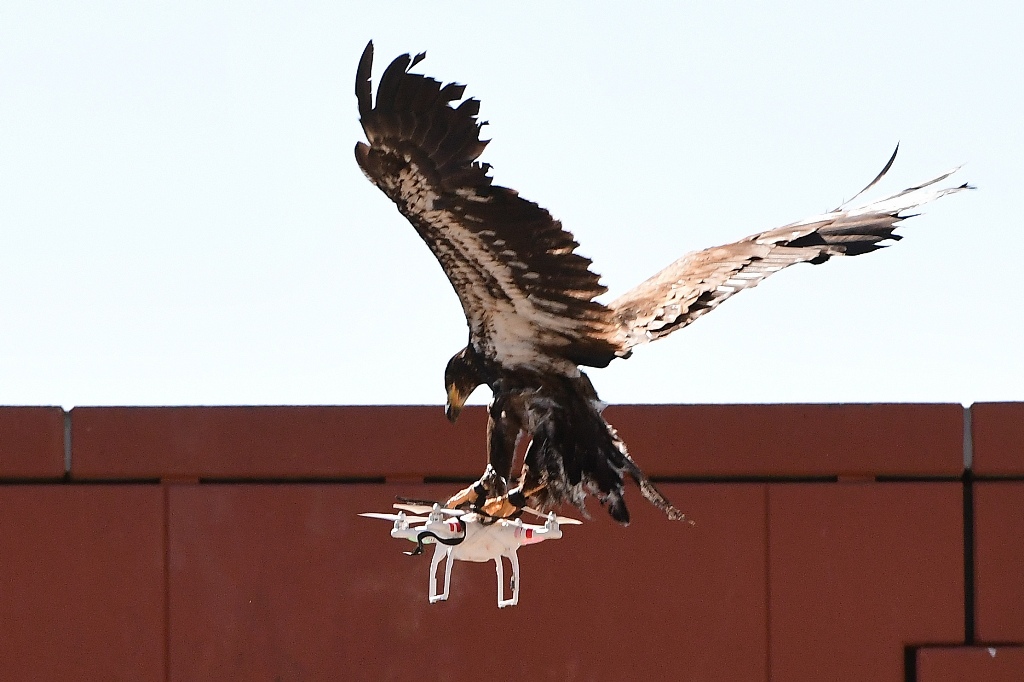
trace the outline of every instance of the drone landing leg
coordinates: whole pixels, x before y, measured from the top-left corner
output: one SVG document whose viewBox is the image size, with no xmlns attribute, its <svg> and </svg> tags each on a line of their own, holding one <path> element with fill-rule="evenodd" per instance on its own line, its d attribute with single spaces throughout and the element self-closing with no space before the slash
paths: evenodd
<svg viewBox="0 0 1024 682">
<path fill-rule="evenodd" d="M 430 586 L 429 603 L 447 600 L 449 595 L 451 569 L 453 561 L 451 548 L 437 543 L 431 563 L 430 572 Z M 446 557 L 446 562 L 443 592 L 438 595 L 437 588 L 437 568 L 441 561 L 442 557 Z"/>
<path fill-rule="evenodd" d="M 516 551 L 512 550 L 510 553 L 497 556 L 495 559 L 498 588 L 498 608 L 517 605 L 519 594 L 519 565 Z M 502 556 L 508 556 L 512 565 L 511 588 L 512 595 L 510 599 L 504 599 L 504 590 L 503 563 Z"/>
<path fill-rule="evenodd" d="M 498 607 L 502 609 L 505 605 L 504 594 L 504 581 L 502 560 L 502 556 L 500 554 L 494 558 L 496 567 Z"/>
<path fill-rule="evenodd" d="M 454 559 L 451 546 L 449 547 L 446 554 L 447 555 L 446 562 L 445 573 L 444 594 L 443 592 L 444 599 L 447 599 L 449 594 L 451 572 Z"/>
<path fill-rule="evenodd" d="M 520 576 L 519 564 L 516 550 L 513 549 L 509 556 L 512 566 L 513 573 L 512 578 L 512 582 L 513 594 L 510 605 L 517 605 L 519 596 Z"/>
</svg>

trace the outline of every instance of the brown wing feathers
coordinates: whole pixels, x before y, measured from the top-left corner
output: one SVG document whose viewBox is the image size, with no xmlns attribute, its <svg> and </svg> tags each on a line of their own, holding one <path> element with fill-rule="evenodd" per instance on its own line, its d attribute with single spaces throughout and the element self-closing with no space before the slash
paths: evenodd
<svg viewBox="0 0 1024 682">
<path fill-rule="evenodd" d="M 660 338 L 689 324 L 736 293 L 755 286 L 771 274 L 796 263 L 820 264 L 836 256 L 856 256 L 884 248 L 883 241 L 902 239 L 894 231 L 902 220 L 913 216 L 904 212 L 945 195 L 971 188 L 967 184 L 941 189 L 930 189 L 952 173 L 946 174 L 883 199 L 852 208 L 840 207 L 829 213 L 748 237 L 734 243 L 686 255 L 609 304 L 621 326 L 627 348 Z M 895 157 L 895 152 L 883 170 L 855 199 L 877 183 L 890 168 Z"/>
<path fill-rule="evenodd" d="M 480 140 L 479 101 L 463 100 L 464 85 L 447 84 L 407 71 L 425 56 L 400 55 L 383 72 L 374 104 L 370 78 L 373 51 L 370 43 L 361 57 L 355 87 L 362 124 L 370 146 L 358 142 L 355 156 L 368 177 L 394 201 L 434 252 L 460 297 L 471 328 L 471 339 L 481 347 L 500 348 L 522 343 L 582 365 L 604 366 L 615 356 L 627 355 L 633 346 L 657 339 L 685 326 L 741 290 L 752 288 L 772 273 L 799 262 L 820 264 L 835 256 L 856 256 L 882 248 L 884 241 L 901 239 L 894 231 L 909 209 L 969 186 L 933 189 L 949 173 L 881 200 L 850 208 L 844 205 L 827 214 L 751 236 L 733 243 L 688 254 L 604 307 L 592 299 L 606 291 L 590 268 L 591 261 L 575 253 L 577 243 L 545 209 L 520 197 L 514 190 L 492 184 L 487 164 L 476 161 L 488 142 Z M 880 181 L 895 160 L 896 151 L 883 169 L 853 200 Z M 503 314 L 505 324 L 494 323 Z"/>
<path fill-rule="evenodd" d="M 606 290 L 589 268 L 592 261 L 574 252 L 578 244 L 545 209 L 520 197 L 516 191 L 492 184 L 488 164 L 476 161 L 488 142 L 480 140 L 479 102 L 471 98 L 453 106 L 463 95 L 465 86 L 442 83 L 407 70 L 423 57 L 403 55 L 394 60 L 383 73 L 373 103 L 370 76 L 373 51 L 370 43 L 360 59 L 355 88 L 362 125 L 370 144 L 357 143 L 355 157 L 368 177 L 393 200 L 434 252 L 460 297 L 473 333 L 486 335 L 496 310 L 511 310 L 532 325 L 537 336 L 529 341 L 576 363 L 604 366 L 616 355 L 610 311 L 592 299 Z M 480 339 L 482 347 L 525 341 L 525 338 L 507 339 L 492 337 Z"/>
</svg>

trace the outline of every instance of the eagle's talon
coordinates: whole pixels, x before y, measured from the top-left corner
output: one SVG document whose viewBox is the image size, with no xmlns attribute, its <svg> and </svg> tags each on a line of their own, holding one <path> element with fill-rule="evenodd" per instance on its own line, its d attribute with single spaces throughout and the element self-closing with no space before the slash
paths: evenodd
<svg viewBox="0 0 1024 682">
<path fill-rule="evenodd" d="M 460 491 L 449 498 L 444 505 L 446 508 L 453 509 L 458 508 L 461 506 L 474 504 L 479 498 L 479 494 L 477 490 L 478 483 L 474 484 Z"/>
<path fill-rule="evenodd" d="M 507 486 L 505 480 L 499 475 L 489 463 L 487 468 L 479 480 L 448 499 L 444 506 L 448 508 L 457 508 L 461 506 L 471 506 L 479 504 L 482 499 L 486 508 L 487 501 L 493 498 L 504 496 Z"/>
<path fill-rule="evenodd" d="M 510 493 L 499 497 L 495 497 L 487 499 L 481 508 L 484 513 L 493 518 L 503 519 L 513 517 L 522 511 L 523 504 L 516 504 L 511 498 Z"/>
</svg>

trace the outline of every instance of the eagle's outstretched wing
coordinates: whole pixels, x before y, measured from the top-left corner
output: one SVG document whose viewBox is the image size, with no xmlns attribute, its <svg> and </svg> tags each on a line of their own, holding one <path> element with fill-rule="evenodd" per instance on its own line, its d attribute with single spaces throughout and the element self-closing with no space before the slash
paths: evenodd
<svg viewBox="0 0 1024 682">
<path fill-rule="evenodd" d="M 366 48 L 359 63 L 355 88 L 361 122 L 369 144 L 356 143 L 356 159 L 367 177 L 391 199 L 435 254 L 461 301 L 470 329 L 470 340 L 477 350 L 508 368 L 528 365 L 540 370 L 567 369 L 567 362 L 603 367 L 616 356 L 615 325 L 609 310 L 592 299 L 606 291 L 589 267 L 592 261 L 574 252 L 578 244 L 544 208 L 522 198 L 513 190 L 492 184 L 488 164 L 476 161 L 487 143 L 479 138 L 478 101 L 470 98 L 451 106 L 463 97 L 464 85 L 448 84 L 408 71 L 425 56 L 402 55 L 393 61 L 381 77 L 374 103 L 371 83 L 372 41 Z"/>
<path fill-rule="evenodd" d="M 936 189 L 936 184 L 950 176 L 955 170 L 886 198 L 854 207 L 848 205 L 883 177 L 895 159 L 895 152 L 882 172 L 852 200 L 830 212 L 745 238 L 733 243 L 687 254 L 607 305 L 615 314 L 624 338 L 624 350 L 660 338 L 686 326 L 738 292 L 754 287 L 771 274 L 796 263 L 820 264 L 835 256 L 855 256 L 883 248 L 881 241 L 901 239 L 893 231 L 903 219 L 910 217 L 905 212 L 945 195 L 970 188 L 968 184 Z"/>
</svg>

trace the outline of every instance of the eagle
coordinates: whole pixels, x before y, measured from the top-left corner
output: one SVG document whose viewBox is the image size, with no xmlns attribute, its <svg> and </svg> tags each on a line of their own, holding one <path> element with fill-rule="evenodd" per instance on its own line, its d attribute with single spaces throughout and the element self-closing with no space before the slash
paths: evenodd
<svg viewBox="0 0 1024 682">
<path fill-rule="evenodd" d="M 402 55 L 393 60 L 381 76 L 374 99 L 371 80 L 373 44 L 369 42 L 358 64 L 355 86 L 359 117 L 367 141 L 355 144 L 355 158 L 366 177 L 392 200 L 439 262 L 459 298 L 468 323 L 468 343 L 448 361 L 444 374 L 447 418 L 454 423 L 468 396 L 482 384 L 492 391 L 487 427 L 487 466 L 481 479 L 448 500 L 448 506 L 476 505 L 498 516 L 514 515 L 527 505 L 543 509 L 562 503 L 573 503 L 585 514 L 586 497 L 591 494 L 623 525 L 631 518 L 624 499 L 624 478 L 629 475 L 645 498 L 674 520 L 684 518 L 641 470 L 614 429 L 602 416 L 603 404 L 581 366 L 603 368 L 615 359 L 629 357 L 634 347 L 659 339 L 688 325 L 739 292 L 754 287 L 770 275 L 796 263 L 822 264 L 834 257 L 863 255 L 901 238 L 894 230 L 912 208 L 970 186 L 937 187 L 952 171 L 878 201 L 850 205 L 884 176 L 897 156 L 895 151 L 879 175 L 851 200 L 832 211 L 719 246 L 687 254 L 607 304 L 596 299 L 607 291 L 572 235 L 546 209 L 491 181 L 491 166 L 478 160 L 489 141 L 480 138 L 479 100 L 464 97 L 465 86 L 410 72 L 426 55 Z M 519 475 L 512 478 L 517 447 L 523 437 L 529 439 Z"/>
</svg>

